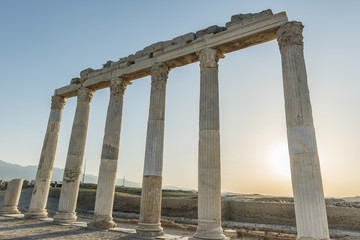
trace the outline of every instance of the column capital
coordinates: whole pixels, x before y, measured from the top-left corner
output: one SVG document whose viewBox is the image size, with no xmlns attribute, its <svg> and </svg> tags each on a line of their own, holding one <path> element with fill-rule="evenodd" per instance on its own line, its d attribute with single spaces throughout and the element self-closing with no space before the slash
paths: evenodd
<svg viewBox="0 0 360 240">
<path fill-rule="evenodd" d="M 51 104 L 51 109 L 62 110 L 63 110 L 64 107 L 66 102 L 66 98 L 58 95 L 54 95 L 53 97 L 52 95 Z"/>
<path fill-rule="evenodd" d="M 203 68 L 211 68 L 218 67 L 218 64 L 219 58 L 224 58 L 224 55 L 220 53 L 217 49 L 207 48 L 204 49 L 196 53 L 199 57 L 200 63 L 200 67 Z"/>
<path fill-rule="evenodd" d="M 278 29 L 276 34 L 280 50 L 281 51 L 285 49 L 289 46 L 299 46 L 303 49 L 303 38 L 302 34 L 304 26 L 301 22 L 293 21 L 284 24 Z"/>
<path fill-rule="evenodd" d="M 77 98 L 78 96 L 78 101 L 84 101 L 91 102 L 93 96 L 94 90 L 89 88 L 82 88 L 76 93 L 78 93 Z"/>
<path fill-rule="evenodd" d="M 119 95 L 122 97 L 124 96 L 125 90 L 127 86 L 132 84 L 130 81 L 125 78 L 121 77 L 119 78 L 114 78 L 110 80 L 110 94 L 113 95 Z"/>
<path fill-rule="evenodd" d="M 155 63 L 151 68 L 151 76 L 152 86 L 153 86 L 157 89 L 164 85 L 166 85 L 169 71 L 169 67 L 164 63 L 163 62 L 159 63 Z"/>
</svg>

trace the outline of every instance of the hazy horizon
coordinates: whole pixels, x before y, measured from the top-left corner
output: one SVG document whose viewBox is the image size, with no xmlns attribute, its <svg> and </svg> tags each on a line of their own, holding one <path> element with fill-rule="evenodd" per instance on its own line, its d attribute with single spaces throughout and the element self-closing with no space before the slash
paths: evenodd
<svg viewBox="0 0 360 240">
<path fill-rule="evenodd" d="M 21 165 L 38 165 L 50 111 L 50 101 L 55 89 L 65 86 L 85 68 L 98 69 L 109 60 L 115 61 L 134 53 L 155 42 L 167 40 L 214 25 L 224 26 L 234 14 L 259 12 L 271 8 L 274 14 L 285 10 L 289 19 L 304 22 L 304 52 L 325 195 L 335 197 L 359 196 L 360 182 L 359 167 L 360 101 L 357 58 L 360 54 L 359 31 L 360 16 L 358 12 L 360 1 L 315 1 L 291 2 L 287 1 L 258 1 L 246 2 L 231 0 L 225 2 L 213 1 L 185 1 L 179 2 L 147 1 L 110 1 L 105 4 L 99 1 L 51 2 L 42 0 L 30 1 L 14 0 L 10 2 L 0 2 L 0 51 L 1 80 L 0 97 L 0 160 Z M 292 196 L 291 180 L 287 144 L 280 54 L 276 40 L 228 54 L 219 63 L 220 122 L 222 178 L 222 191 L 285 196 Z M 200 76 L 199 64 L 195 63 L 179 68 L 172 69 L 169 74 L 166 97 L 163 185 L 172 185 L 185 188 L 197 189 L 197 166 Z M 125 177 L 136 182 L 142 181 L 150 91 L 150 77 L 134 80 L 125 92 L 117 178 Z M 95 92 L 91 105 L 85 156 L 87 160 L 87 173 L 98 176 L 106 114 L 109 98 L 109 88 Z M 63 113 L 54 167 L 64 168 L 77 98 L 69 98 Z"/>
</svg>

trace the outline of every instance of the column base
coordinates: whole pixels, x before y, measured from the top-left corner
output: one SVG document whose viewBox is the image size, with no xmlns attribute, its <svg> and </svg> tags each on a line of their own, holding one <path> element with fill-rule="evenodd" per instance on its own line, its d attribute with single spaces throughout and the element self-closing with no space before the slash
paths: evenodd
<svg viewBox="0 0 360 240">
<path fill-rule="evenodd" d="M 160 223 L 140 223 L 139 221 L 137 229 L 136 230 L 137 235 L 143 237 L 153 237 L 160 236 L 164 235 L 163 228 L 162 228 Z"/>
<path fill-rule="evenodd" d="M 47 218 L 48 216 L 47 210 L 45 209 L 29 209 L 28 212 L 26 212 L 24 217 L 27 218 L 35 218 L 33 219 L 40 218 Z"/>
<path fill-rule="evenodd" d="M 205 240 L 228 240 L 231 238 L 226 237 L 223 233 L 222 228 L 220 227 L 213 229 L 199 229 L 199 226 L 197 230 L 191 239 L 190 237 L 189 240 L 197 240 L 201 239 Z"/>
<path fill-rule="evenodd" d="M 71 223 L 76 222 L 77 218 L 76 214 L 75 212 L 71 213 L 67 213 L 57 212 L 55 216 L 53 218 L 53 222 L 58 223 Z"/>
<path fill-rule="evenodd" d="M 4 206 L 0 208 L 0 214 L 20 214 L 22 213 L 18 210 L 17 206 Z"/>
<path fill-rule="evenodd" d="M 95 219 L 88 223 L 87 227 L 90 228 L 96 228 L 105 229 L 114 228 L 118 225 L 112 220 L 112 217 L 108 217 L 104 218 L 100 217 L 95 217 Z"/>
</svg>

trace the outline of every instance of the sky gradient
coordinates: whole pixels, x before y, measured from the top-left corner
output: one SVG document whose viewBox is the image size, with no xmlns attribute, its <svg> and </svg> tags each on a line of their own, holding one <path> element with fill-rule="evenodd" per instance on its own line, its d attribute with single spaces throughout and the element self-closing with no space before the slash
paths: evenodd
<svg viewBox="0 0 360 240">
<path fill-rule="evenodd" d="M 274 14 L 285 10 L 289 19 L 300 21 L 304 24 L 304 52 L 324 187 L 325 196 L 360 196 L 360 146 L 360 109 L 360 83 L 359 79 L 360 31 L 359 1 L 206 1 L 83 1 L 0 1 L 0 70 L 1 74 L 0 101 L 0 160 L 23 165 L 37 165 L 39 159 L 50 111 L 50 101 L 55 89 L 70 84 L 71 78 L 79 77 L 80 71 L 89 67 L 97 69 L 109 60 L 116 61 L 158 41 L 164 41 L 189 32 L 194 32 L 212 25 L 224 26 L 234 14 L 259 12 L 271 8 Z M 222 190 L 244 193 L 256 193 L 292 196 L 287 144 L 280 54 L 276 40 L 267 43 L 228 54 L 219 63 L 221 157 L 222 165 Z M 200 70 L 199 63 L 170 70 L 167 88 L 166 107 L 163 184 L 187 188 L 197 189 L 197 160 Z M 124 176 L 129 180 L 141 182 L 142 178 L 150 91 L 150 77 L 134 80 L 125 92 L 118 170 L 118 179 Z M 87 173 L 98 175 L 106 114 L 109 98 L 109 88 L 95 92 L 91 105 L 85 156 L 87 160 Z M 69 98 L 65 106 L 55 162 L 56 167 L 64 168 L 77 98 Z"/>
</svg>

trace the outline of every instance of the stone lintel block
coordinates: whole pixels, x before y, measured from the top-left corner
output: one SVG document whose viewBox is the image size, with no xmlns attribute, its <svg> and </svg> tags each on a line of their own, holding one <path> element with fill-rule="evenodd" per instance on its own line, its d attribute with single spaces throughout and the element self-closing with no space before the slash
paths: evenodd
<svg viewBox="0 0 360 240">
<path fill-rule="evenodd" d="M 135 63 L 137 63 L 138 62 L 149 58 L 149 55 L 145 55 L 147 56 L 141 56 L 143 57 L 136 58 Z"/>
<path fill-rule="evenodd" d="M 274 15 L 273 14 L 270 8 L 261 12 L 257 13 L 239 14 L 231 16 L 231 21 L 226 23 L 226 28 L 238 27 L 239 26 L 244 25 L 249 23 L 254 22 L 263 18 Z"/>
<path fill-rule="evenodd" d="M 194 40 L 195 40 L 196 36 L 196 34 L 192 32 L 188 33 L 174 38 L 172 39 L 172 43 L 175 44 L 185 43 L 189 43 Z"/>
<path fill-rule="evenodd" d="M 143 49 L 143 53 L 146 54 L 150 54 L 157 51 L 161 51 L 167 47 L 173 45 L 172 40 L 168 40 L 170 41 L 161 41 L 148 46 Z"/>
<path fill-rule="evenodd" d="M 212 25 L 214 26 L 211 26 L 205 29 L 200 30 L 196 32 L 196 38 L 200 38 L 207 34 L 215 34 L 226 30 L 226 28 L 224 27 L 220 27 L 216 25 Z"/>
<path fill-rule="evenodd" d="M 84 69 L 84 70 L 80 72 L 80 77 L 82 78 L 86 78 L 88 74 L 94 71 L 94 69 L 90 68 L 86 68 L 88 69 Z"/>
</svg>

